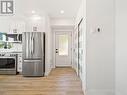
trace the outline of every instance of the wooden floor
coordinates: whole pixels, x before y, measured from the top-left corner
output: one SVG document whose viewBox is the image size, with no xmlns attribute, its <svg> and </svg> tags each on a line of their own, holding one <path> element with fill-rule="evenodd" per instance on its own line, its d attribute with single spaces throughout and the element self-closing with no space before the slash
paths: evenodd
<svg viewBox="0 0 127 95">
<path fill-rule="evenodd" d="M 52 70 L 51 74 L 47 77 L 23 77 L 20 75 L 0 75 L 0 95 L 83 95 L 83 93 L 81 89 L 81 84 L 79 79 L 76 75 L 73 69 L 69 68 L 59 68 Z"/>
</svg>

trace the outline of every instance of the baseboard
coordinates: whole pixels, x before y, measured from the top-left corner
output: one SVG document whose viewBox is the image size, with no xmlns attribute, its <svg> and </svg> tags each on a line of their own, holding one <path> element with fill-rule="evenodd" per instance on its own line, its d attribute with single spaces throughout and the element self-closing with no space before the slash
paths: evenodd
<svg viewBox="0 0 127 95">
<path fill-rule="evenodd" d="M 45 76 L 48 76 L 50 72 L 45 72 Z"/>
<path fill-rule="evenodd" d="M 86 95 L 86 81 L 84 80 L 87 80 L 82 78 L 81 82 L 82 80 L 82 90 L 84 94 L 85 95 Z"/>
<path fill-rule="evenodd" d="M 83 84 L 82 86 L 83 94 L 86 95 L 87 95 L 86 92 L 86 88 Z"/>
<path fill-rule="evenodd" d="M 103 90 L 98 89 L 100 90 L 96 89 L 92 89 L 90 90 L 86 90 L 86 95 L 115 95 L 115 94 L 114 90 L 105 90 L 101 89 Z"/>
</svg>

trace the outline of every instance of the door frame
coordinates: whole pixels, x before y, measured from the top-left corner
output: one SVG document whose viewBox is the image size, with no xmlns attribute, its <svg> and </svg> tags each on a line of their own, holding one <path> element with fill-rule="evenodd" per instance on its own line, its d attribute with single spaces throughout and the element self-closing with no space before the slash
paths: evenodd
<svg viewBox="0 0 127 95">
<path fill-rule="evenodd" d="M 53 68 L 56 68 L 56 48 L 55 44 L 57 43 L 55 43 L 56 37 L 56 32 L 70 32 L 71 33 L 71 68 L 73 64 L 72 63 L 73 59 L 72 61 L 72 55 L 73 51 L 72 53 L 73 47 L 73 40 L 72 39 L 73 39 L 72 35 L 73 29 L 73 27 L 68 28 L 70 29 L 60 28 L 62 29 L 57 28 L 53 29 Z"/>
</svg>

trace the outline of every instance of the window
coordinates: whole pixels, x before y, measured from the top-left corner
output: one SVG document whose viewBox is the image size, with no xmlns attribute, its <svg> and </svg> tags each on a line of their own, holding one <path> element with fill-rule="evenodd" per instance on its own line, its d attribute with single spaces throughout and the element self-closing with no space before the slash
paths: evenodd
<svg viewBox="0 0 127 95">
<path fill-rule="evenodd" d="M 59 55 L 63 56 L 67 56 L 68 54 L 68 35 L 59 35 Z"/>
</svg>

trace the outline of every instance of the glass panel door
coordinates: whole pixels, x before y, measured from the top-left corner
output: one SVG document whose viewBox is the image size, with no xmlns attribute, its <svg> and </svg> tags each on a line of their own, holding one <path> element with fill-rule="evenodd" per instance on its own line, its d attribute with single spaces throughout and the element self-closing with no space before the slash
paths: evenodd
<svg viewBox="0 0 127 95">
<path fill-rule="evenodd" d="M 62 56 L 68 56 L 68 35 L 59 35 L 59 55 Z"/>
</svg>

